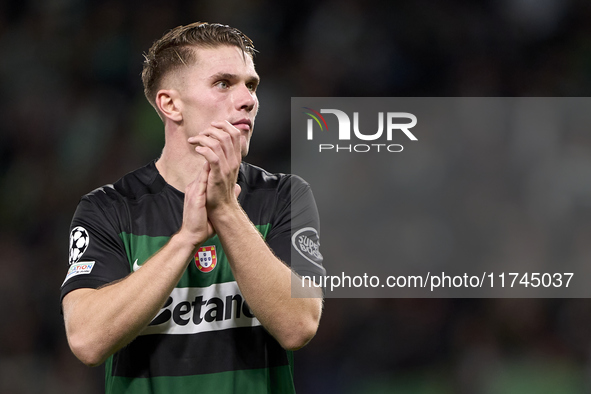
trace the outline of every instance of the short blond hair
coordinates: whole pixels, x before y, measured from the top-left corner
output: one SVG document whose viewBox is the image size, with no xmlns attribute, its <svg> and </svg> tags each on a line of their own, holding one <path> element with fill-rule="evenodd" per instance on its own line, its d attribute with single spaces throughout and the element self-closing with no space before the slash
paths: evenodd
<svg viewBox="0 0 591 394">
<path fill-rule="evenodd" d="M 145 59 L 142 74 L 142 79 L 145 96 L 153 107 L 158 111 L 155 101 L 161 82 L 166 75 L 182 66 L 193 64 L 196 60 L 196 55 L 193 47 L 213 48 L 223 45 L 230 45 L 238 47 L 253 58 L 255 51 L 254 45 L 251 39 L 237 29 L 229 26 L 215 23 L 197 22 L 184 26 L 179 26 L 169 31 L 161 38 L 153 43 L 147 54 L 144 54 Z"/>
</svg>

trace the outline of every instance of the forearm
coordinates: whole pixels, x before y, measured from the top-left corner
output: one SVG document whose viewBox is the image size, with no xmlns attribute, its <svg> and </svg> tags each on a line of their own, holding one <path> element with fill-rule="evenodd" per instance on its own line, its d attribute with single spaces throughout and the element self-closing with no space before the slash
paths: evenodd
<svg viewBox="0 0 591 394">
<path fill-rule="evenodd" d="M 211 216 L 213 225 L 222 243 L 233 273 L 241 291 L 256 317 L 263 325 L 279 342 L 285 349 L 296 349 L 302 347 L 315 335 L 320 318 L 322 306 L 322 295 L 320 289 L 310 289 L 310 298 L 291 298 L 291 281 L 298 279 L 290 268 L 275 256 L 245 213 L 237 204 Z"/>
<path fill-rule="evenodd" d="M 150 258 L 140 269 L 117 282 L 98 289 L 81 289 L 75 290 L 64 297 L 63 306 L 67 337 L 73 352 L 80 360 L 89 365 L 98 365 L 115 352 L 135 338 L 149 323 L 160 309 L 183 274 L 194 252 L 194 246 L 184 238 L 182 234 L 177 234 L 157 253 Z"/>
</svg>

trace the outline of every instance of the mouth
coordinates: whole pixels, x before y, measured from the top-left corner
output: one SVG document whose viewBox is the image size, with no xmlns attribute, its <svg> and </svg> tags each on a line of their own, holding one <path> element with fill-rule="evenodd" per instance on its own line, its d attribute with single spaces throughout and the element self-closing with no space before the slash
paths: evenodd
<svg viewBox="0 0 591 394">
<path fill-rule="evenodd" d="M 244 118 L 232 123 L 233 126 L 242 131 L 244 131 L 249 132 L 252 128 L 252 122 L 250 119 Z"/>
</svg>

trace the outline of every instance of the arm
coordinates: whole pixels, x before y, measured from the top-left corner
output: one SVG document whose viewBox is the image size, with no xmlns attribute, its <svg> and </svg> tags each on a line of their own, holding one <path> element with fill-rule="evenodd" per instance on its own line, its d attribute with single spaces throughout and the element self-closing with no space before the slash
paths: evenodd
<svg viewBox="0 0 591 394">
<path fill-rule="evenodd" d="M 212 235 L 213 229 L 207 218 L 205 208 L 205 190 L 208 172 L 204 169 L 186 190 L 183 224 L 180 229 L 159 252 L 154 255 L 137 271 L 114 283 L 95 289 L 83 288 L 72 291 L 65 296 L 62 303 L 67 337 L 73 353 L 83 362 L 88 365 L 99 365 L 111 355 L 134 339 L 150 322 L 158 312 L 183 274 L 199 245 Z"/>
<path fill-rule="evenodd" d="M 257 318 L 285 349 L 292 350 L 299 349 L 311 340 L 317 331 L 322 309 L 322 291 L 317 288 L 306 288 L 311 298 L 291 298 L 291 282 L 298 283 L 301 279 L 287 266 L 273 254 L 259 233 L 239 206 L 233 206 L 212 216 L 212 222 L 224 247 L 234 275 L 245 298 Z"/>
<path fill-rule="evenodd" d="M 211 168 L 207 188 L 207 208 L 208 216 L 224 247 L 234 276 L 244 296 L 257 318 L 284 348 L 292 350 L 303 347 L 316 333 L 322 310 L 322 291 L 317 288 L 308 288 L 309 298 L 291 298 L 291 280 L 301 281 L 294 272 L 275 256 L 240 206 L 233 193 L 241 160 L 240 139 L 240 131 L 227 122 L 214 122 L 211 127 L 199 135 L 189 139 L 190 143 L 196 145 L 195 150 L 206 158 Z"/>
</svg>

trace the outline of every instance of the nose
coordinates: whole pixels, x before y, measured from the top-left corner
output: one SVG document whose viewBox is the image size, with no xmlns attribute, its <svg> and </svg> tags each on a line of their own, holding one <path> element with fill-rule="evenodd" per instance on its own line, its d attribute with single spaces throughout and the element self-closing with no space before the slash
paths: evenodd
<svg viewBox="0 0 591 394">
<path fill-rule="evenodd" d="M 248 112 L 252 111 L 256 106 L 258 102 L 255 92 L 250 90 L 246 85 L 241 85 L 236 91 L 234 97 L 234 102 L 236 109 L 241 110 L 245 110 Z"/>
</svg>

